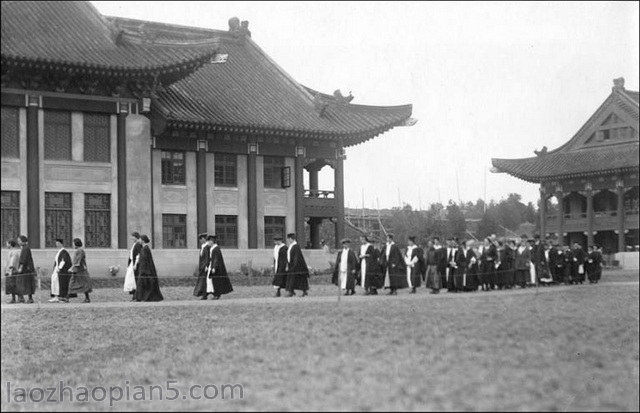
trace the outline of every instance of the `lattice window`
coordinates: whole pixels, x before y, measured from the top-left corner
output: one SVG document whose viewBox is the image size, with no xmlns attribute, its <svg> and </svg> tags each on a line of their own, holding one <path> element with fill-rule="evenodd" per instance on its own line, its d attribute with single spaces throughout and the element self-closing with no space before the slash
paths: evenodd
<svg viewBox="0 0 640 413">
<path fill-rule="evenodd" d="M 2 242 L 5 242 L 9 240 L 15 240 L 20 234 L 20 206 L 19 191 L 1 191 L 1 215 L 2 237 Z"/>
<path fill-rule="evenodd" d="M 215 220 L 216 235 L 217 237 L 218 243 L 221 247 L 232 248 L 238 248 L 237 216 L 225 215 L 216 215 Z"/>
<path fill-rule="evenodd" d="M 83 119 L 84 121 L 84 160 L 92 162 L 110 162 L 110 115 L 94 113 L 84 113 Z"/>
<path fill-rule="evenodd" d="M 236 176 L 237 174 L 237 155 L 231 154 L 215 153 L 215 186 L 237 187 L 237 182 Z"/>
<path fill-rule="evenodd" d="M 176 151 L 162 151 L 161 161 L 162 179 L 162 184 L 185 185 L 185 169 L 184 152 Z"/>
<path fill-rule="evenodd" d="M 273 237 L 278 236 L 283 237 L 284 241 L 285 229 L 285 217 L 265 216 L 264 232 L 265 236 L 265 248 L 268 248 L 273 245 Z"/>
<path fill-rule="evenodd" d="M 111 198 L 110 194 L 85 194 L 85 247 L 111 248 Z"/>
<path fill-rule="evenodd" d="M 264 178 L 264 188 L 281 188 L 283 181 L 282 177 L 283 171 L 285 164 L 285 159 L 282 157 L 272 157 L 266 156 L 263 158 L 264 166 L 263 174 Z"/>
<path fill-rule="evenodd" d="M 186 248 L 187 246 L 186 242 L 187 238 L 186 223 L 186 215 L 182 214 L 162 214 L 163 234 L 163 248 Z"/>
<path fill-rule="evenodd" d="M 19 158 L 19 112 L 18 108 L 3 106 L 1 108 L 1 156 L 8 158 Z"/>
<path fill-rule="evenodd" d="M 70 193 L 45 193 L 45 247 L 55 247 L 55 238 L 62 238 L 69 246 L 72 239 L 72 202 Z"/>
<path fill-rule="evenodd" d="M 44 112 L 44 144 L 45 148 L 44 155 L 45 159 L 60 160 L 71 160 L 71 112 L 46 110 Z"/>
</svg>

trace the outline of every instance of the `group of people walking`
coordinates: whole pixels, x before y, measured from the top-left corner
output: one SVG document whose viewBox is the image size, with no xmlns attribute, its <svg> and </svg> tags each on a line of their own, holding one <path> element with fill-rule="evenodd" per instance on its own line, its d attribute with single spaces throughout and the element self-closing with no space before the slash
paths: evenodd
<svg viewBox="0 0 640 413">
<path fill-rule="evenodd" d="M 156 269 L 150 247 L 150 240 L 148 236 L 134 231 L 131 235 L 132 246 L 130 250 L 124 284 L 124 291 L 131 295 L 131 301 L 137 302 L 148 301 L 162 301 L 164 297 L 160 291 L 159 282 Z"/>
<path fill-rule="evenodd" d="M 338 253 L 331 281 L 345 291 L 345 295 L 354 295 L 356 286 L 362 287 L 365 295 L 377 295 L 379 289 L 387 289 L 389 295 L 396 295 L 398 289 L 410 288 L 414 294 L 423 282 L 433 295 L 444 289 L 451 293 L 511 289 L 517 287 L 524 288 L 535 285 L 571 284 L 582 284 L 587 280 L 591 283 L 598 283 L 602 275 L 603 261 L 602 252 L 598 246 L 589 246 L 586 252 L 579 243 L 574 243 L 572 248 L 535 237 L 531 240 L 524 234 L 518 243 L 514 240 L 498 240 L 495 236 L 487 237 L 482 243 L 472 240 L 447 239 L 444 245 L 438 237 L 431 238 L 424 249 L 417 244 L 415 236 L 408 237 L 406 252 L 402 252 L 395 242 L 393 234 L 388 234 L 385 246 L 378 244 L 374 246 L 366 236 L 361 236 L 359 249 L 351 249 L 351 240 L 345 238 L 341 242 L 343 247 Z"/>
<path fill-rule="evenodd" d="M 72 241 L 75 248 L 73 259 L 65 247 L 63 239 L 59 238 L 54 241 L 58 250 L 54 259 L 51 277 L 51 289 L 49 302 L 68 303 L 70 298 L 76 298 L 80 294 L 84 294 L 84 303 L 91 303 L 90 294 L 92 290 L 92 281 L 86 265 L 86 257 L 82 242 L 78 237 Z M 28 242 L 28 237 L 21 235 L 15 240 L 6 241 L 9 250 L 5 272 L 6 282 L 5 293 L 11 296 L 9 303 L 34 303 L 33 296 L 36 291 L 36 269 Z"/>
</svg>

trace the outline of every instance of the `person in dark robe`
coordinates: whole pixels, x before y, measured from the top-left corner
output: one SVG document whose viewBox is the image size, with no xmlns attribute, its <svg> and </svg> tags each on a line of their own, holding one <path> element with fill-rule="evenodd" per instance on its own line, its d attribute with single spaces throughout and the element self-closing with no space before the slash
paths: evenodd
<svg viewBox="0 0 640 413">
<path fill-rule="evenodd" d="M 149 244 L 150 240 L 148 236 L 143 234 L 139 237 L 142 243 L 142 247 L 137 258 L 138 277 L 135 296 L 137 302 L 146 301 L 163 301 L 163 296 L 160 290 L 158 277 L 156 269 Z"/>
<path fill-rule="evenodd" d="M 207 271 L 210 261 L 210 253 L 211 241 L 208 240 L 208 234 L 202 233 L 197 236 L 200 243 L 198 270 L 196 283 L 193 294 L 196 297 L 200 297 L 201 300 L 206 300 L 208 296 L 207 287 L 208 272 Z"/>
<path fill-rule="evenodd" d="M 546 241 L 541 242 L 542 248 L 542 258 L 539 265 L 538 278 L 539 282 L 543 285 L 548 286 L 553 284 L 553 278 L 549 264 L 552 257 L 551 252 L 551 243 Z"/>
<path fill-rule="evenodd" d="M 355 290 L 358 266 L 358 261 L 357 257 L 351 248 L 351 241 L 348 239 L 343 239 L 341 242 L 343 248 L 338 252 L 332 278 L 332 283 L 340 287 L 341 290 L 346 290 L 345 295 L 355 295 Z"/>
<path fill-rule="evenodd" d="M 381 266 L 384 272 L 384 287 L 390 290 L 388 294 L 391 295 L 397 295 L 397 289 L 408 288 L 408 283 L 407 278 L 405 261 L 400 250 L 394 241 L 394 235 L 390 233 L 387 236 L 387 242 L 383 251 L 381 251 Z"/>
<path fill-rule="evenodd" d="M 229 277 L 221 250 L 217 242 L 217 237 L 214 235 L 210 235 L 209 238 L 213 243 L 210 250 L 209 279 L 210 277 L 213 288 L 213 295 L 214 299 L 219 299 L 223 295 L 233 292 L 233 288 Z"/>
<path fill-rule="evenodd" d="M 139 254 L 142 247 L 142 243 L 140 239 L 140 234 L 136 231 L 131 233 L 132 248 L 131 247 L 127 265 L 127 270 L 125 276 L 124 291 L 129 293 L 131 296 L 131 301 L 136 301 L 136 285 L 139 272 L 136 265 Z"/>
<path fill-rule="evenodd" d="M 482 281 L 483 281 L 485 290 L 492 290 L 496 289 L 496 262 L 498 259 L 498 255 L 497 246 L 492 239 L 488 237 L 485 242 L 485 247 L 483 263 L 482 271 L 483 273 Z"/>
<path fill-rule="evenodd" d="M 447 245 L 447 267 L 446 280 L 447 292 L 456 293 L 455 279 L 456 267 L 455 261 L 456 255 L 458 249 L 457 240 L 454 238 L 449 238 Z"/>
<path fill-rule="evenodd" d="M 72 265 L 70 272 L 72 273 L 68 288 L 69 294 L 79 294 L 83 293 L 85 296 L 83 303 L 91 303 L 90 294 L 92 291 L 92 280 L 88 271 L 86 261 L 86 255 L 84 249 L 82 248 L 83 244 L 79 238 L 74 238 L 73 243 L 75 248 L 75 252 L 72 261 Z"/>
<path fill-rule="evenodd" d="M 527 239 L 524 235 L 520 244 L 515 252 L 515 285 L 517 285 L 524 289 L 530 279 L 531 261 L 531 254 Z"/>
<path fill-rule="evenodd" d="M 421 281 L 425 267 L 424 262 L 424 254 L 422 249 L 417 245 L 415 236 L 408 236 L 408 246 L 405 255 L 405 263 L 407 270 L 408 284 L 411 289 L 411 293 L 415 294 L 417 287 L 421 287 Z"/>
<path fill-rule="evenodd" d="M 586 260 L 585 265 L 585 270 L 590 284 L 594 284 L 598 282 L 601 277 L 602 271 L 602 257 L 596 247 L 591 244 L 588 248 Z"/>
<path fill-rule="evenodd" d="M 21 251 L 18 247 L 18 243 L 14 240 L 7 240 L 6 245 L 9 250 L 5 270 L 5 294 L 11 296 L 10 304 L 13 304 L 17 302 L 16 297 L 19 294 L 17 288 L 16 282 L 20 256 Z"/>
<path fill-rule="evenodd" d="M 468 264 L 465 251 L 466 247 L 466 240 L 462 240 L 459 244 L 455 252 L 454 259 L 454 291 L 459 292 L 463 292 L 465 279 L 468 271 Z"/>
<path fill-rule="evenodd" d="M 359 254 L 359 267 L 360 285 L 364 288 L 365 292 L 364 295 L 373 295 L 377 294 L 377 289 L 382 288 L 383 284 L 380 274 L 377 251 L 373 245 L 370 242 L 367 236 L 361 234 L 360 239 L 361 244 Z"/>
<path fill-rule="evenodd" d="M 384 268 L 382 266 L 382 254 L 384 250 L 384 247 L 382 242 L 378 240 L 375 242 L 373 252 L 374 273 L 376 282 L 375 287 L 371 289 L 371 295 L 378 295 L 378 290 L 384 288 L 385 272 Z"/>
<path fill-rule="evenodd" d="M 71 275 L 69 271 L 72 265 L 71 257 L 64 247 L 64 240 L 60 238 L 55 240 L 56 245 L 59 249 L 54 259 L 53 271 L 51 277 L 51 298 L 48 302 L 68 302 L 69 286 Z"/>
<path fill-rule="evenodd" d="M 585 251 L 577 241 L 574 245 L 574 255 L 573 260 L 574 264 L 574 268 L 572 272 L 575 276 L 575 284 L 583 284 L 585 280 L 585 272 L 584 265 L 587 259 L 587 255 Z"/>
<path fill-rule="evenodd" d="M 467 263 L 467 272 L 464 281 L 464 291 L 471 292 L 477 291 L 479 287 L 479 275 L 481 262 L 478 258 L 480 254 L 474 240 L 468 240 L 465 248 L 465 256 Z"/>
<path fill-rule="evenodd" d="M 281 289 L 286 288 L 287 274 L 286 270 L 287 266 L 287 246 L 284 244 L 282 236 L 276 236 L 273 238 L 274 242 L 273 258 L 274 266 L 274 276 L 272 284 L 277 290 L 275 296 L 280 298 L 281 294 Z"/>
<path fill-rule="evenodd" d="M 425 255 L 426 255 L 425 260 L 426 265 L 425 284 L 427 289 L 431 289 L 431 293 L 435 294 L 439 293 L 440 288 L 440 275 L 438 271 L 438 263 L 440 245 L 439 244 L 439 240 L 437 237 L 431 240 L 428 240 Z M 438 243 L 436 248 L 436 242 Z"/>
<path fill-rule="evenodd" d="M 36 290 L 36 276 L 35 267 L 30 248 L 28 244 L 28 238 L 23 235 L 19 235 L 18 242 L 21 248 L 17 274 L 16 284 L 19 302 L 25 303 L 24 295 L 28 296 L 27 304 L 31 304 L 34 303 L 33 296 Z"/>
<path fill-rule="evenodd" d="M 564 254 L 562 246 L 554 243 L 552 247 L 549 251 L 549 258 L 548 263 L 550 272 L 553 279 L 553 283 L 557 285 L 563 282 L 564 274 Z"/>
<path fill-rule="evenodd" d="M 563 283 L 568 285 L 573 284 L 575 279 L 574 270 L 574 255 L 569 245 L 565 245 L 563 252 L 563 270 L 564 268 L 563 275 Z"/>
<path fill-rule="evenodd" d="M 287 297 L 295 296 L 295 290 L 301 290 L 303 297 L 308 295 L 309 285 L 308 281 L 309 277 L 309 271 L 300 247 L 296 240 L 296 235 L 290 232 L 287 236 L 288 249 L 287 250 L 287 280 L 286 289 L 288 293 Z"/>
<path fill-rule="evenodd" d="M 513 288 L 514 282 L 514 277 L 515 243 L 511 240 L 504 240 L 500 242 L 499 250 L 498 267 L 496 273 L 496 282 L 499 289 L 509 289 Z"/>
</svg>

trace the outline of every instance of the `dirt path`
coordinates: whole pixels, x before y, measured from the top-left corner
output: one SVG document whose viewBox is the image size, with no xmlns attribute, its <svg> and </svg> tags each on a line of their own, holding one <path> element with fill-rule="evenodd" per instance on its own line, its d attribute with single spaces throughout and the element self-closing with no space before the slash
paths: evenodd
<svg viewBox="0 0 640 413">
<path fill-rule="evenodd" d="M 61 310 L 71 308 L 107 308 L 148 307 L 209 306 L 258 305 L 285 305 L 305 302 L 322 303 L 338 303 L 338 297 L 326 295 L 301 297 L 299 291 L 297 296 L 289 298 L 283 297 L 223 298 L 219 300 L 210 300 L 204 301 L 196 299 L 188 300 L 166 300 L 159 302 L 139 302 L 121 301 L 97 302 L 86 304 L 79 302 L 73 302 L 66 304 L 44 302 L 40 304 L 36 303 L 28 305 L 24 304 L 9 304 L 3 301 L 0 307 L 2 311 L 32 311 L 40 309 L 53 310 Z M 340 297 L 340 302 L 347 304 L 376 300 L 417 300 L 432 299 L 436 300 L 461 299 L 480 299 L 485 297 L 545 294 L 561 292 L 579 288 L 606 288 L 636 286 L 640 285 L 638 281 L 630 282 L 607 282 L 597 285 L 565 286 L 519 289 L 514 290 L 451 294 L 444 292 L 438 295 L 433 295 L 423 290 L 414 295 L 402 290 L 397 296 L 386 296 L 384 293 L 378 296 L 370 296 L 358 295 L 347 297 Z"/>
</svg>

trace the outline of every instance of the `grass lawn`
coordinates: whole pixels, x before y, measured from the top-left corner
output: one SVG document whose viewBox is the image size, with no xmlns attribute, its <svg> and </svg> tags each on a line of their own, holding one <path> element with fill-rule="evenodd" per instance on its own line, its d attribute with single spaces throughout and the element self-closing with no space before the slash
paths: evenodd
<svg viewBox="0 0 640 413">
<path fill-rule="evenodd" d="M 181 395 L 178 401 L 148 401 L 123 401 L 115 402 L 114 410 L 399 410 L 638 410 L 638 378 L 639 286 L 603 284 L 519 294 L 503 293 L 431 296 L 424 293 L 409 298 L 404 291 L 395 297 L 343 297 L 340 303 L 281 298 L 270 303 L 226 299 L 224 306 L 212 302 L 205 305 L 107 308 L 98 306 L 49 306 L 39 311 L 20 309 L 2 310 L 2 410 L 108 410 L 108 400 L 101 403 L 17 404 L 6 400 L 6 382 L 11 382 L 12 388 L 54 387 L 61 379 L 68 387 L 121 386 L 134 386 L 165 385 L 167 380 L 175 380 Z M 224 384 L 242 384 L 245 398 L 205 400 L 181 400 L 191 385 Z M 235 297 L 264 297 L 274 292 L 263 287 L 238 287 Z M 188 299 L 189 287 L 163 288 L 166 297 Z M 312 286 L 312 295 L 328 295 L 335 291 L 328 286 Z"/>
</svg>

